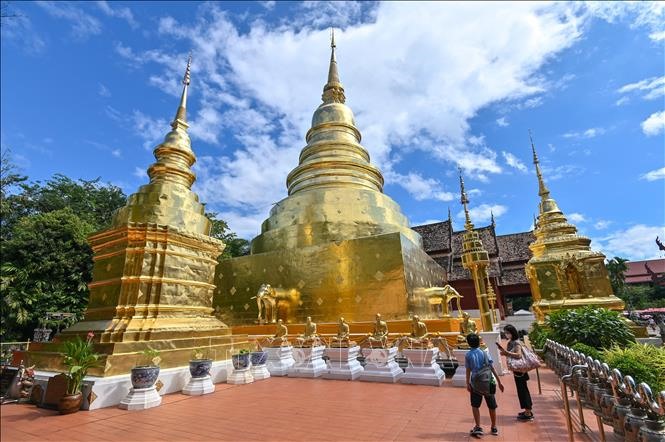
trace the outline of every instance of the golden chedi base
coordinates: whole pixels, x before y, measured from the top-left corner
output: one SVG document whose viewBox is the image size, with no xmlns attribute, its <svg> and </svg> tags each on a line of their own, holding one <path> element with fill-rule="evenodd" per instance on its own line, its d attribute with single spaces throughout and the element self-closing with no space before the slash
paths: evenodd
<svg viewBox="0 0 665 442">
<path fill-rule="evenodd" d="M 269 283 L 276 291 L 276 316 L 263 319 L 283 319 L 286 324 L 304 323 L 308 315 L 317 323 L 338 321 L 341 316 L 352 322 L 374 317 L 376 312 L 381 312 L 384 320 L 406 319 L 411 314 L 418 314 L 422 317 L 435 317 L 434 308 L 419 288 L 442 286 L 446 278 L 445 271 L 416 244 L 400 232 L 392 233 L 302 247 L 283 249 L 225 260 L 219 264 L 215 278 L 216 288 L 213 303 L 217 311 L 223 312 L 221 318 L 226 324 L 238 326 L 259 322 L 258 307 L 255 297 L 262 284 Z"/>
</svg>

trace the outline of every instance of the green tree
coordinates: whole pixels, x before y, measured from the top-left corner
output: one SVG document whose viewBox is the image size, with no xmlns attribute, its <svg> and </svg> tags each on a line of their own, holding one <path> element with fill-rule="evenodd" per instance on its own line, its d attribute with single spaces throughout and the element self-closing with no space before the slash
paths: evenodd
<svg viewBox="0 0 665 442">
<path fill-rule="evenodd" d="M 236 233 L 230 231 L 229 227 L 226 221 L 221 220 L 217 218 L 217 213 L 213 212 L 210 212 L 205 215 L 210 219 L 212 224 L 211 229 L 210 236 L 214 238 L 222 240 L 226 245 L 224 251 L 217 260 L 219 261 L 238 256 L 248 255 L 250 251 L 250 244 L 248 240 L 238 237 Z"/>
<path fill-rule="evenodd" d="M 87 242 L 87 236 L 94 231 L 94 227 L 74 213 L 70 207 L 46 213 L 31 215 L 21 218 L 14 227 L 12 237 L 6 241 L 3 253 L 2 280 L 2 320 L 1 333 L 3 339 L 24 339 L 31 336 L 31 330 L 35 328 L 48 311 L 65 311 L 80 315 L 87 304 L 88 294 L 87 283 L 91 280 L 92 260 L 92 252 Z"/>
<path fill-rule="evenodd" d="M 23 215 L 17 216 L 17 208 L 14 203 L 10 200 L 10 194 L 28 179 L 27 177 L 20 174 L 11 159 L 11 152 L 8 148 L 2 151 L 0 159 L 0 241 L 8 237 L 11 229 L 12 221 Z"/>
<path fill-rule="evenodd" d="M 629 260 L 618 257 L 615 257 L 606 263 L 606 267 L 608 272 L 613 291 L 618 296 L 623 293 L 625 285 L 625 272 L 627 271 L 628 267 L 626 263 Z"/>
</svg>

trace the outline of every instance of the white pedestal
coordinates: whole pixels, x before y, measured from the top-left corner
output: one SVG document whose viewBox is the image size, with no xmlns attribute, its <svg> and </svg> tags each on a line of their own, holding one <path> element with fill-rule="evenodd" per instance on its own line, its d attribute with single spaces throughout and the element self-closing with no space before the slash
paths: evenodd
<svg viewBox="0 0 665 442">
<path fill-rule="evenodd" d="M 322 375 L 327 379 L 350 380 L 355 380 L 364 372 L 363 367 L 357 359 L 360 349 L 359 345 L 345 348 L 326 348 L 324 352 L 329 359 L 327 363 L 328 367 L 328 371 Z"/>
<path fill-rule="evenodd" d="M 227 383 L 232 384 L 245 384 L 252 383 L 254 380 L 250 368 L 248 368 L 241 370 L 234 370 L 228 375 L 227 379 Z"/>
<path fill-rule="evenodd" d="M 293 356 L 295 363 L 288 370 L 288 377 L 305 377 L 312 378 L 319 377 L 327 371 L 326 365 L 322 358 L 325 346 L 321 345 L 322 346 L 306 347 L 297 347 L 293 349 Z"/>
<path fill-rule="evenodd" d="M 213 383 L 210 375 L 206 375 L 208 376 L 197 378 L 192 378 L 182 391 L 183 394 L 188 395 L 200 395 L 212 393 L 215 391 L 215 387 Z"/>
<path fill-rule="evenodd" d="M 456 358 L 459 365 L 452 379 L 453 386 L 458 387 L 462 387 L 466 388 L 466 376 L 465 357 L 469 350 L 463 349 L 454 349 L 453 354 Z"/>
<path fill-rule="evenodd" d="M 127 410 L 141 410 L 155 407 L 161 404 L 162 400 L 154 385 L 152 387 L 139 389 L 131 388 L 129 394 L 118 404 L 119 408 Z"/>
<path fill-rule="evenodd" d="M 272 347 L 264 348 L 268 355 L 266 366 L 271 376 L 286 376 L 289 368 L 295 363 L 292 352 L 292 346 L 283 346 L 281 347 Z"/>
<path fill-rule="evenodd" d="M 502 376 L 507 373 L 507 370 L 504 368 L 501 356 L 499 353 L 498 348 L 495 344 L 501 342 L 500 332 L 496 331 L 494 332 L 480 332 L 479 334 L 486 346 L 493 363 L 494 368 L 497 374 Z"/>
<path fill-rule="evenodd" d="M 445 374 L 436 362 L 436 358 L 439 351 L 437 347 L 427 349 L 404 349 L 402 352 L 407 359 L 408 363 L 405 372 L 400 381 L 401 383 L 426 385 L 441 386 L 445 378 Z"/>
<path fill-rule="evenodd" d="M 263 380 L 271 377 L 271 375 L 268 369 L 267 368 L 266 364 L 256 366 L 252 365 L 250 369 L 252 375 L 255 381 L 256 380 Z"/>
<path fill-rule="evenodd" d="M 395 360 L 395 356 L 397 352 L 397 346 L 385 349 L 377 348 L 373 349 L 367 348 L 362 349 L 362 353 L 365 358 L 365 369 L 358 380 L 365 381 L 397 383 L 404 373 Z"/>
</svg>

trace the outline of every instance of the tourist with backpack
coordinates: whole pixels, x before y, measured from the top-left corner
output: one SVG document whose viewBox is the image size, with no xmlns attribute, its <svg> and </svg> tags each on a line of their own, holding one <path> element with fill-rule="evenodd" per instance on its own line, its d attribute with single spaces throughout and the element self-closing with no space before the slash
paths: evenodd
<svg viewBox="0 0 665 442">
<path fill-rule="evenodd" d="M 496 411 L 497 405 L 495 397 L 497 384 L 502 393 L 504 388 L 493 366 L 493 362 L 486 351 L 479 349 L 480 339 L 478 335 L 472 333 L 466 337 L 468 345 L 472 349 L 465 355 L 466 379 L 467 389 L 470 393 L 470 397 L 475 426 L 470 432 L 471 436 L 478 437 L 484 435 L 483 430 L 480 424 L 480 406 L 484 397 L 489 412 L 491 423 L 491 435 L 498 435 L 498 430 L 496 424 Z"/>
</svg>

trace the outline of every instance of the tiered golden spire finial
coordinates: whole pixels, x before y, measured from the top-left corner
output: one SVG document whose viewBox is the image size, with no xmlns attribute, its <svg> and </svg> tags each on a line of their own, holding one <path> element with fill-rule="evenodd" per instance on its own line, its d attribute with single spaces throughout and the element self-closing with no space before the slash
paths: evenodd
<svg viewBox="0 0 665 442">
<path fill-rule="evenodd" d="M 459 174 L 461 194 L 461 202 L 464 208 L 465 216 L 465 229 L 469 230 L 473 230 L 474 226 L 471 221 L 469 212 L 468 208 L 469 200 L 465 191 L 464 181 L 462 175 L 462 170 L 463 169 L 459 168 Z"/>
<path fill-rule="evenodd" d="M 345 101 L 344 89 L 340 81 L 338 71 L 335 52 L 336 46 L 335 42 L 334 29 L 331 29 L 331 54 L 328 77 L 328 81 L 324 87 L 323 92 L 322 99 L 324 103 L 337 102 L 344 103 Z"/>
<path fill-rule="evenodd" d="M 540 167 L 539 162 L 532 136 L 530 129 L 529 131 L 529 135 L 531 143 L 533 156 L 533 162 L 535 166 L 538 179 L 539 187 L 539 195 L 543 201 L 547 199 L 550 193 L 544 182 L 542 174 Z"/>
<path fill-rule="evenodd" d="M 190 74 L 191 65 L 192 57 L 190 52 L 184 76 L 182 81 L 183 87 L 180 103 L 175 116 L 174 120 L 171 124 L 174 129 L 180 124 L 184 124 L 185 129 L 189 126 L 187 125 L 186 110 L 186 105 L 188 92 L 188 88 L 191 79 Z"/>
</svg>

